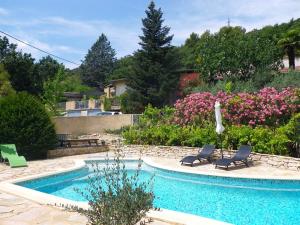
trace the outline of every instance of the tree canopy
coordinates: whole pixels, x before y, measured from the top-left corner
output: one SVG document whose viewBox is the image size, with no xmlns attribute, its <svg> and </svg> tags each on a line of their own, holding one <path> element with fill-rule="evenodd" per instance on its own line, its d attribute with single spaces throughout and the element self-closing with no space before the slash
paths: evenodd
<svg viewBox="0 0 300 225">
<path fill-rule="evenodd" d="M 229 26 L 223 27 L 216 33 L 212 33 L 209 31 L 204 32 L 200 37 L 195 33 L 192 33 L 185 43 L 179 49 L 184 68 L 189 69 L 197 69 L 201 74 L 205 81 L 215 83 L 218 79 L 241 80 L 249 80 L 257 71 L 277 71 L 282 65 L 282 61 L 284 54 L 291 55 L 291 52 L 295 52 L 299 51 L 297 35 L 300 33 L 297 28 L 300 24 L 300 19 L 292 20 L 287 23 L 278 24 L 266 26 L 261 29 L 255 29 L 248 32 L 242 27 L 233 27 Z"/>
<path fill-rule="evenodd" d="M 9 78 L 9 75 L 7 71 L 5 70 L 3 65 L 1 63 L 0 66 L 0 97 L 6 96 L 15 92 L 11 85 Z"/>
<path fill-rule="evenodd" d="M 130 89 L 129 89 L 127 102 L 135 112 L 143 111 L 144 107 L 149 104 L 159 107 L 169 103 L 173 91 L 177 89 L 178 75 L 175 71 L 179 66 L 179 61 L 174 48 L 171 43 L 173 35 L 169 35 L 170 28 L 163 25 L 163 14 L 160 8 L 156 10 L 154 2 L 151 2 L 146 11 L 145 10 L 146 16 L 142 21 L 143 26 L 142 29 L 143 35 L 140 36 L 141 42 L 139 43 L 142 48 L 135 53 L 134 62 L 134 72 L 128 77 Z"/>
<path fill-rule="evenodd" d="M 134 71 L 134 56 L 130 55 L 128 55 L 117 60 L 113 71 L 109 76 L 107 79 L 107 81 L 118 79 L 125 78 L 129 77 Z"/>
<path fill-rule="evenodd" d="M 94 87 L 103 87 L 104 82 L 112 72 L 114 68 L 116 60 L 115 56 L 116 56 L 115 50 L 111 46 L 111 45 L 106 36 L 102 33 L 99 37 L 97 41 L 96 41 L 88 52 L 81 66 L 81 76 L 85 84 Z"/>
</svg>

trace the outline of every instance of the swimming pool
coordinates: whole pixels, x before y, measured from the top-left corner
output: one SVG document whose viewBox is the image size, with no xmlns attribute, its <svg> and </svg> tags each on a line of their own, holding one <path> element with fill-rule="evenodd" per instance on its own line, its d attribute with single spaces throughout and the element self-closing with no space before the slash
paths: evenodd
<svg viewBox="0 0 300 225">
<path fill-rule="evenodd" d="M 166 209 L 183 212 L 227 222 L 238 225 L 244 225 L 248 224 L 259 225 L 282 225 L 298 225 L 300 220 L 300 180 L 267 180 L 257 179 L 235 178 L 212 176 L 187 173 L 172 171 L 154 167 L 143 163 L 141 173 L 141 180 L 147 180 L 155 173 L 154 182 L 154 192 L 157 197 L 154 202 L 154 206 Z M 84 189 L 87 185 L 87 177 L 92 174 L 91 164 L 88 160 L 84 168 L 73 171 L 18 183 L 17 184 L 31 189 L 72 200 L 79 201 L 85 201 L 85 199 L 74 190 L 75 188 Z M 124 161 L 129 174 L 134 173 L 135 168 L 137 168 L 137 161 Z M 105 161 L 99 161 L 104 165 Z"/>
</svg>

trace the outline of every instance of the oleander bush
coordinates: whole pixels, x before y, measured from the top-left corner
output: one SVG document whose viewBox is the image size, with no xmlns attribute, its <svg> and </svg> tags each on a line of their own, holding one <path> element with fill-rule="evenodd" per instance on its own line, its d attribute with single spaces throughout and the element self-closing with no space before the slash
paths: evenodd
<svg viewBox="0 0 300 225">
<path fill-rule="evenodd" d="M 0 98 L 0 143 L 16 144 L 17 150 L 20 155 L 24 155 L 28 159 L 32 159 L 45 158 L 46 156 L 47 150 L 54 148 L 57 143 L 56 135 L 54 125 L 51 121 L 49 116 L 46 111 L 43 104 L 35 97 L 26 93 L 19 93 Z"/>
<path fill-rule="evenodd" d="M 205 92 L 192 94 L 176 102 L 175 107 L 175 112 L 174 123 L 182 125 L 195 125 L 204 126 L 207 121 L 214 122 L 214 104 L 216 100 L 220 100 L 222 107 L 222 113 L 225 123 L 229 125 L 249 125 L 253 127 L 262 125 L 272 127 L 278 127 L 288 122 L 292 115 L 300 111 L 300 89 L 285 88 L 279 91 L 272 87 L 268 87 L 254 93 L 238 93 L 234 94 L 223 92 L 218 92 L 216 96 L 209 92 Z"/>
</svg>

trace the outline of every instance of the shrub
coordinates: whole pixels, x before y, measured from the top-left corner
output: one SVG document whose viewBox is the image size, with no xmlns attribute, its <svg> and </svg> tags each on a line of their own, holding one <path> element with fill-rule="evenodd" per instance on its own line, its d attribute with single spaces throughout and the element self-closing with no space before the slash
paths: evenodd
<svg viewBox="0 0 300 225">
<path fill-rule="evenodd" d="M 217 148 L 221 147 L 220 139 L 215 131 L 215 126 L 211 124 L 208 124 L 203 128 L 195 126 L 189 126 L 181 127 L 177 125 L 164 125 L 149 127 L 146 129 L 132 127 L 128 130 L 123 132 L 123 136 L 125 139 L 127 144 L 138 144 L 157 145 L 182 146 L 201 147 L 206 144 L 214 144 Z M 254 128 L 245 125 L 241 126 L 227 126 L 222 138 L 222 147 L 236 149 L 241 145 L 246 144 L 250 144 L 253 148 L 254 152 L 269 154 L 288 155 L 290 154 L 289 147 L 291 140 L 288 135 L 285 127 L 281 127 L 276 129 L 271 129 L 264 127 L 258 127 Z"/>
<path fill-rule="evenodd" d="M 233 149 L 237 149 L 240 145 L 244 144 L 248 144 L 250 141 L 252 130 L 252 128 L 248 126 L 229 126 L 231 127 L 226 127 L 224 137 L 224 142 L 223 140 L 224 147 Z"/>
<path fill-rule="evenodd" d="M 266 84 L 266 86 L 271 87 L 273 87 L 279 90 L 280 90 L 283 88 L 289 87 L 300 88 L 300 72 L 292 71 L 291 72 L 285 73 L 281 73 L 276 75 L 272 81 Z"/>
<path fill-rule="evenodd" d="M 217 135 L 212 125 L 209 125 L 205 128 L 194 127 L 192 126 L 181 127 L 177 125 L 161 125 L 159 126 L 153 126 L 146 129 L 137 128 L 133 127 L 123 133 L 123 137 L 125 138 L 127 144 L 137 144 L 158 145 L 185 146 L 200 147 L 208 143 L 217 144 Z"/>
<path fill-rule="evenodd" d="M 149 104 L 145 109 L 144 113 L 143 114 L 139 119 L 139 126 L 141 127 L 145 127 L 157 125 L 162 124 L 170 124 L 174 114 L 174 108 L 173 108 L 166 106 L 165 107 L 160 109 L 155 107 L 153 107 Z"/>
<path fill-rule="evenodd" d="M 187 125 L 197 125 L 204 126 L 206 121 L 214 122 L 214 104 L 217 99 L 222 103 L 222 112 L 226 123 L 236 125 L 249 125 L 254 127 L 260 125 L 264 125 L 274 127 L 284 124 L 289 120 L 292 114 L 300 111 L 300 98 L 299 89 L 294 89 L 288 88 L 278 91 L 274 88 L 265 88 L 255 93 L 246 93 L 228 94 L 224 92 L 220 92 L 216 95 L 206 92 L 192 94 L 176 102 L 175 107 L 175 117 L 174 121 L 176 124 Z"/>
<path fill-rule="evenodd" d="M 111 165 L 108 160 L 104 169 L 99 163 L 93 163 L 94 175 L 88 178 L 88 187 L 84 190 L 76 190 L 87 200 L 90 207 L 89 209 L 84 209 L 77 207 L 70 207 L 88 218 L 89 224 L 96 225 L 136 225 L 146 214 L 153 206 L 154 195 L 152 189 L 152 182 L 153 176 L 150 180 L 142 181 L 140 177 L 140 164 L 139 166 L 133 175 L 128 174 L 123 163 L 120 160 L 119 154 Z"/>
<path fill-rule="evenodd" d="M 290 141 L 288 137 L 280 128 L 273 130 L 268 128 L 260 127 L 252 128 L 248 126 L 229 126 L 225 132 L 224 146 L 229 148 L 236 149 L 241 145 L 245 144 L 249 144 L 253 147 L 253 151 L 255 152 L 269 154 L 288 155 L 288 145 Z"/>
<path fill-rule="evenodd" d="M 296 114 L 291 118 L 291 119 L 288 124 L 287 124 L 283 127 L 279 128 L 279 129 L 282 133 L 286 134 L 290 141 L 289 146 L 289 153 L 291 156 L 298 157 L 300 158 L 300 113 Z"/>
<path fill-rule="evenodd" d="M 117 129 L 106 129 L 105 132 L 106 133 L 110 134 L 121 135 L 123 131 L 124 132 L 126 130 L 127 130 L 131 127 L 127 125 L 128 126 L 122 126 L 121 128 Z"/>
<path fill-rule="evenodd" d="M 37 98 L 25 93 L 20 93 L 1 98 L 0 99 L 0 143 L 15 143 L 20 155 L 24 155 L 28 159 L 46 158 L 46 151 L 52 148 L 57 144 L 55 129 L 44 107 Z"/>
</svg>

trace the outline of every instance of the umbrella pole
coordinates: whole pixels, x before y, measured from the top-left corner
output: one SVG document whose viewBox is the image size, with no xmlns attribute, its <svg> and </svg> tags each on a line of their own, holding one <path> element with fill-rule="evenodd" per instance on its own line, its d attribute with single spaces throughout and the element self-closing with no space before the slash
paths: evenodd
<svg viewBox="0 0 300 225">
<path fill-rule="evenodd" d="M 223 154 L 222 143 L 222 134 L 219 135 L 219 136 L 221 148 L 220 152 L 221 150 L 221 158 L 223 159 L 224 158 Z"/>
</svg>

